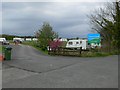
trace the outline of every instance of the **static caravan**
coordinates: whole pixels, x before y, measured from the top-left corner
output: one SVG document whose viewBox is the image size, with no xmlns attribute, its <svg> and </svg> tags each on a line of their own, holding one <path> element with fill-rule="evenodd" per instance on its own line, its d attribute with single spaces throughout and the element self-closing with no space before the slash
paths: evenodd
<svg viewBox="0 0 120 90">
<path fill-rule="evenodd" d="M 25 41 L 25 39 L 23 38 L 20 39 L 23 41 Z"/>
<path fill-rule="evenodd" d="M 87 48 L 87 39 L 79 39 L 77 40 L 69 40 L 67 43 L 66 48 L 78 48 L 78 50 L 81 46 L 83 50 L 86 50 Z"/>
<path fill-rule="evenodd" d="M 13 42 L 18 42 L 22 43 L 23 42 L 22 38 L 13 38 Z"/>
<path fill-rule="evenodd" d="M 62 41 L 67 42 L 67 39 L 65 38 L 62 38 L 58 40 Z"/>
<path fill-rule="evenodd" d="M 59 40 L 60 41 L 67 42 L 67 38 L 58 38 L 60 39 L 55 38 L 54 41 Z"/>
<path fill-rule="evenodd" d="M 32 41 L 32 39 L 30 38 L 26 38 L 26 41 Z"/>
<path fill-rule="evenodd" d="M 34 41 L 38 41 L 38 39 L 36 38 L 31 39 Z"/>
</svg>

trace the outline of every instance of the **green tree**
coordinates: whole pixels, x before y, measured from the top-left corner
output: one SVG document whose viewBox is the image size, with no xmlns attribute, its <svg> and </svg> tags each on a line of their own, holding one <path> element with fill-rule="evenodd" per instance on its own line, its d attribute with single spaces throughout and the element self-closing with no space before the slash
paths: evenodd
<svg viewBox="0 0 120 90">
<path fill-rule="evenodd" d="M 40 46 L 42 49 L 42 50 L 46 50 L 48 45 L 49 45 L 49 43 L 51 40 L 52 42 L 54 38 L 58 38 L 58 33 L 54 32 L 52 29 L 52 28 L 49 23 L 45 22 L 44 22 L 41 28 L 40 27 L 40 31 L 39 29 L 36 34 L 38 35 L 36 35 L 38 39 L 38 42 Z"/>
<path fill-rule="evenodd" d="M 8 40 L 14 40 L 12 39 L 16 36 L 15 35 L 11 35 L 4 34 L 0 35 L 0 37 L 5 38 Z"/>
<path fill-rule="evenodd" d="M 114 2 L 110 3 L 107 3 L 104 8 L 100 8 L 94 12 L 94 13 L 89 16 L 92 26 L 92 30 L 93 29 L 99 33 L 100 33 L 103 39 L 104 44 L 106 44 L 106 45 L 109 50 L 110 51 L 114 46 L 114 49 L 116 49 L 120 48 L 120 36 L 119 38 L 120 32 L 120 2 Z"/>
<path fill-rule="evenodd" d="M 119 51 L 120 49 L 120 1 L 118 2 L 116 2 L 115 7 L 115 11 L 116 12 L 115 15 L 116 13 L 115 21 L 114 25 L 115 23 L 115 32 L 114 33 L 115 37 L 114 35 L 115 46 L 119 47 L 118 48 Z"/>
</svg>

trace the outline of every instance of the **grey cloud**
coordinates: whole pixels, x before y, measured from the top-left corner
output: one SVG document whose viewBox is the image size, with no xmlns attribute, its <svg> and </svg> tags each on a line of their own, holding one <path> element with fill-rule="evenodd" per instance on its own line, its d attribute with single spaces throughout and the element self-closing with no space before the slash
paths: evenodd
<svg viewBox="0 0 120 90">
<path fill-rule="evenodd" d="M 52 3 L 47 2 L 31 3 L 32 2 L 26 3 L 18 3 L 13 2 L 15 3 L 10 2 L 12 3 L 3 3 L 2 7 L 3 17 L 2 16 L 3 22 L 3 29 L 2 27 L 3 33 L 11 34 L 24 35 L 33 35 L 34 33 L 34 31 L 36 31 L 40 28 L 44 21 L 48 21 L 53 27 L 53 30 L 59 33 L 61 37 L 85 37 L 86 35 L 86 34 L 90 33 L 90 28 L 88 24 L 89 20 L 87 17 L 87 14 L 89 14 L 91 10 L 92 10 L 103 4 L 104 3 L 86 3 L 82 2 L 78 3 Z"/>
</svg>

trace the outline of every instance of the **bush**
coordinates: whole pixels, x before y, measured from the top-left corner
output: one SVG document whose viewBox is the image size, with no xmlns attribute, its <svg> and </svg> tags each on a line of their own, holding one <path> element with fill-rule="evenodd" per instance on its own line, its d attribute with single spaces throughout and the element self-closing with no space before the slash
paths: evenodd
<svg viewBox="0 0 120 90">
<path fill-rule="evenodd" d="M 100 52 L 94 52 L 88 51 L 90 52 L 82 52 L 82 55 L 80 56 L 85 57 L 101 57 L 110 55 L 112 54 Z"/>
</svg>

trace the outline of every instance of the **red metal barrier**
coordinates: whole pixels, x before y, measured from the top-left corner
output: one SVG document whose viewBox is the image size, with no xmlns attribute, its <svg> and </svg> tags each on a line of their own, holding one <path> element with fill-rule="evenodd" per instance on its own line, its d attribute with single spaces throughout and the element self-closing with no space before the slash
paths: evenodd
<svg viewBox="0 0 120 90">
<path fill-rule="evenodd" d="M 4 56 L 2 55 L 0 55 L 0 61 L 3 61 L 4 60 Z"/>
</svg>

